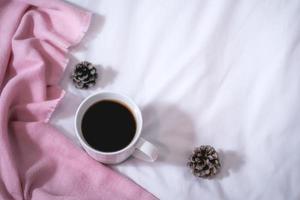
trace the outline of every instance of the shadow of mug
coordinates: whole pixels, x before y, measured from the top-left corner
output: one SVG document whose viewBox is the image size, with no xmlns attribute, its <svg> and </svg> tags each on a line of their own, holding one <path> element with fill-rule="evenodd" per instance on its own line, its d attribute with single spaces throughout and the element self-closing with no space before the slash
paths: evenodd
<svg viewBox="0 0 300 200">
<path fill-rule="evenodd" d="M 192 148 L 195 146 L 197 141 L 195 137 L 196 135 L 193 122 L 189 115 L 176 105 L 169 105 L 158 103 L 154 103 L 143 108 L 142 109 L 142 114 L 144 123 L 143 128 L 143 136 L 154 144 L 158 148 L 159 154 L 158 160 L 155 162 L 161 162 L 182 166 L 186 165 L 187 160 Z"/>
</svg>

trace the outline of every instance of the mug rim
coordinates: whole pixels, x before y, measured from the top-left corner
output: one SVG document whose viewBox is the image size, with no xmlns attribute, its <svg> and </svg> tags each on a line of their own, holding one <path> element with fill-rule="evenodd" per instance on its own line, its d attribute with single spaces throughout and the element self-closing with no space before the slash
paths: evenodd
<svg viewBox="0 0 300 200">
<path fill-rule="evenodd" d="M 90 95 L 83 100 L 78 107 L 75 114 L 75 118 L 74 122 L 76 135 L 80 142 L 84 147 L 97 154 L 106 155 L 114 155 L 119 154 L 126 151 L 134 146 L 140 137 L 143 123 L 142 115 L 140 110 L 136 103 L 127 96 L 122 93 L 118 92 L 106 91 L 102 91 Z M 110 99 L 109 97 L 102 100 L 113 100 L 118 101 L 128 107 L 133 115 L 137 124 L 137 126 L 139 122 L 139 127 L 136 131 L 134 137 L 129 144 L 125 147 L 117 151 L 109 152 L 104 152 L 96 149 L 89 145 L 83 136 L 82 131 L 80 132 L 77 127 L 78 123 L 82 124 L 81 123 L 81 122 L 82 121 L 78 122 L 79 112 L 81 108 L 85 105 L 87 101 L 93 97 L 102 94 L 115 95 L 120 97 L 126 100 L 117 100 L 113 98 Z M 138 113 L 134 112 L 133 111 L 132 105 L 134 107 L 137 112 Z M 90 105 L 83 111 L 85 111 L 92 105 Z M 135 115 L 139 115 L 140 120 L 138 123 L 138 116 Z M 97 101 L 93 101 L 94 104 Z"/>
</svg>

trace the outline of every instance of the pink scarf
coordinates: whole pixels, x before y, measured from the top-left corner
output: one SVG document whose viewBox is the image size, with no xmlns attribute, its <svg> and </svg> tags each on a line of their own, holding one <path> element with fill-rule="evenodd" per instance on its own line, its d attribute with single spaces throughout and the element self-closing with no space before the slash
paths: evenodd
<svg viewBox="0 0 300 200">
<path fill-rule="evenodd" d="M 57 0 L 0 0 L 0 142 L 0 199 L 34 199 L 38 200 L 49 199 L 53 200 L 60 199 L 100 200 L 157 199 L 137 185 L 90 158 L 81 150 L 74 146 L 56 130 L 46 123 L 64 93 L 57 85 L 68 61 L 67 55 L 69 47 L 78 43 L 86 31 L 90 22 L 91 14 Z"/>
</svg>

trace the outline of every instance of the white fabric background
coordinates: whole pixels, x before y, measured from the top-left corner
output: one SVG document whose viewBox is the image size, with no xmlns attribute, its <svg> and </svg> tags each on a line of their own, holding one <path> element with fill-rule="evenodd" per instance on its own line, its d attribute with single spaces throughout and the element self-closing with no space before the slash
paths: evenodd
<svg viewBox="0 0 300 200">
<path fill-rule="evenodd" d="M 121 164 L 113 167 L 139 184 L 163 200 L 189 200 L 198 199 L 207 200 L 222 199 L 226 200 L 255 199 L 292 200 L 300 199 L 300 155 L 300 45 L 300 1 L 264 0 L 243 1 L 225 0 L 221 1 L 197 0 L 190 1 L 172 0 L 157 1 L 135 0 L 122 1 L 68 0 L 95 13 L 92 25 L 83 43 L 73 51 L 73 56 L 62 81 L 62 86 L 68 92 L 50 121 L 77 144 L 73 124 L 75 110 L 83 98 L 93 93 L 103 90 L 119 91 L 128 95 L 136 101 L 142 111 L 144 119 L 144 127 L 142 135 L 158 147 L 160 152 L 159 160 L 154 163 L 147 163 L 132 158 Z M 193 148 L 203 144 L 210 144 L 220 152 L 223 166 L 221 173 L 215 178 L 211 180 L 198 179 L 193 177 L 186 166 L 187 159 Z M 102 77 L 94 89 L 81 91 L 72 86 L 69 76 L 75 63 L 86 59 L 98 65 Z"/>
</svg>

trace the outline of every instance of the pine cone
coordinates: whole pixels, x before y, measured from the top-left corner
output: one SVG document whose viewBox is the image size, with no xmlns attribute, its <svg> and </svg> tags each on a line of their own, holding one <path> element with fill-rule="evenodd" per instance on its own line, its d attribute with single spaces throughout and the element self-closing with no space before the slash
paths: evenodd
<svg viewBox="0 0 300 200">
<path fill-rule="evenodd" d="M 196 177 L 207 178 L 208 178 L 217 174 L 220 169 L 221 165 L 216 151 L 212 146 L 206 145 L 202 145 L 194 150 L 187 164 L 192 170 L 192 172 Z"/>
<path fill-rule="evenodd" d="M 85 61 L 78 63 L 75 67 L 73 74 L 72 73 L 71 77 L 76 88 L 82 89 L 86 89 L 91 87 L 95 85 L 96 84 L 96 80 L 98 76 L 96 68 L 94 67 L 92 63 Z"/>
</svg>

